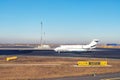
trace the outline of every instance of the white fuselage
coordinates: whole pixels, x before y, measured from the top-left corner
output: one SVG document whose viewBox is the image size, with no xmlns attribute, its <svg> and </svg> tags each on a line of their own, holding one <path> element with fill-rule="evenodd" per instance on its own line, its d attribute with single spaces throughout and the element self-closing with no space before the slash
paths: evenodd
<svg viewBox="0 0 120 80">
<path fill-rule="evenodd" d="M 56 48 L 55 50 L 58 52 L 64 52 L 69 51 L 72 52 L 70 51 L 77 52 L 88 51 L 90 49 L 88 45 L 61 45 L 61 46 Z"/>
<path fill-rule="evenodd" d="M 90 44 L 86 45 L 61 45 L 53 50 L 57 51 L 55 52 L 85 52 L 89 51 L 94 48 L 96 48 L 97 42 L 98 44 L 98 39 L 94 39 Z"/>
</svg>

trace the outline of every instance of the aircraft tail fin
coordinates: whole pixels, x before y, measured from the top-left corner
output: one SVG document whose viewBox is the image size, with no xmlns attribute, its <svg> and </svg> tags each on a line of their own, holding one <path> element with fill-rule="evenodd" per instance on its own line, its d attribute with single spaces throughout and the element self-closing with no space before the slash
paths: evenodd
<svg viewBox="0 0 120 80">
<path fill-rule="evenodd" d="M 97 39 L 95 39 L 88 45 L 92 48 L 96 48 L 97 43 L 98 45 L 99 40 Z"/>
</svg>

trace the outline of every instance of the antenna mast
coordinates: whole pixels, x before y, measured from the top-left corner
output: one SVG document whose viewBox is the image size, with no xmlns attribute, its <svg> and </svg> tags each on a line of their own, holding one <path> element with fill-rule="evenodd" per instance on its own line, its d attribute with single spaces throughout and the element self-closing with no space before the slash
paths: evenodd
<svg viewBox="0 0 120 80">
<path fill-rule="evenodd" d="M 41 20 L 41 44 L 40 44 L 42 48 L 42 39 L 43 41 L 42 34 L 43 24 Z"/>
</svg>

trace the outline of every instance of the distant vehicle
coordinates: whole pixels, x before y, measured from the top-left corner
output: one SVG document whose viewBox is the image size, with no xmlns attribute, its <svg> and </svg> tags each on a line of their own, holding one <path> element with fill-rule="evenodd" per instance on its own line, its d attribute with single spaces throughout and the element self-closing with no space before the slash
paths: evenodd
<svg viewBox="0 0 120 80">
<path fill-rule="evenodd" d="M 54 51 L 59 53 L 62 52 L 86 52 L 90 51 L 95 48 L 96 48 L 97 43 L 98 45 L 99 40 L 98 39 L 94 39 L 90 44 L 86 45 L 60 45 L 60 47 L 56 47 L 54 50 Z"/>
</svg>

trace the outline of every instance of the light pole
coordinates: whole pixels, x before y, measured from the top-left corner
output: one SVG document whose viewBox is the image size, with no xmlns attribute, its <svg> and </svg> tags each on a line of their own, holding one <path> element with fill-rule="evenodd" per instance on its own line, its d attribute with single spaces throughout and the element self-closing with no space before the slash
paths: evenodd
<svg viewBox="0 0 120 80">
<path fill-rule="evenodd" d="M 46 44 L 46 40 L 45 31 L 44 34 L 44 40 L 43 44 L 45 45 Z"/>
</svg>

